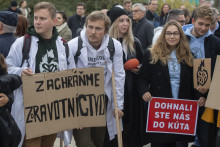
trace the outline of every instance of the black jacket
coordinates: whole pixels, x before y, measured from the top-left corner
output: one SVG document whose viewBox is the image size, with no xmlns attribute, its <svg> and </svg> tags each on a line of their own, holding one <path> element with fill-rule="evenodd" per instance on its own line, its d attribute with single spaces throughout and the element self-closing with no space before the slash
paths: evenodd
<svg viewBox="0 0 220 147">
<path fill-rule="evenodd" d="M 220 22 L 216 22 L 219 24 L 219 28 L 215 31 L 214 35 L 218 37 L 219 39 L 220 37 Z"/>
<path fill-rule="evenodd" d="M 1 35 L 0 36 L 0 53 L 3 54 L 4 57 L 6 58 L 10 50 L 11 45 L 15 42 L 16 38 L 12 33 L 6 33 Z"/>
<path fill-rule="evenodd" d="M 14 97 L 12 92 L 16 89 L 21 86 L 21 78 L 17 75 L 8 74 L 4 73 L 0 73 L 0 93 L 3 93 L 7 95 L 9 99 L 9 102 L 5 105 L 1 107 L 0 108 L 0 146 L 3 147 L 17 147 L 21 139 L 21 133 L 17 125 L 10 112 L 11 110 L 12 105 Z"/>
<path fill-rule="evenodd" d="M 164 15 L 166 16 L 160 16 L 160 20 L 159 18 L 160 22 L 160 26 L 162 26 L 166 23 L 168 14 Z"/>
<path fill-rule="evenodd" d="M 149 51 L 148 51 L 144 53 L 143 63 L 138 82 L 140 94 L 142 98 L 142 95 L 147 92 L 150 92 L 153 97 L 163 97 L 172 98 L 172 92 L 171 88 L 169 72 L 168 65 L 164 66 L 162 65 L 160 61 L 159 61 L 155 64 L 150 64 L 151 59 L 151 55 Z M 180 84 L 178 98 L 183 99 L 196 99 L 195 92 L 193 85 L 193 68 L 188 66 L 188 65 L 181 61 L 180 65 L 181 69 L 180 78 Z M 180 141 L 185 142 L 189 142 L 194 140 L 194 137 L 187 135 L 170 134 L 158 133 L 144 133 L 146 134 L 146 138 L 148 142 L 157 143 L 166 143 Z M 147 115 L 147 110 L 145 115 L 146 117 Z M 145 127 L 146 125 L 146 118 L 145 121 Z"/>
<path fill-rule="evenodd" d="M 76 14 L 76 15 L 71 16 L 68 21 L 68 25 L 70 29 L 72 32 L 72 38 L 74 38 L 78 36 L 79 34 L 78 35 L 78 30 L 81 28 L 82 29 L 85 23 L 86 17 L 87 16 L 85 16 L 81 18 L 81 16 L 80 16 Z"/>
<path fill-rule="evenodd" d="M 142 47 L 144 51 L 152 44 L 152 40 L 154 33 L 153 34 L 154 28 L 153 26 L 144 16 L 139 22 L 133 21 L 133 25 L 132 26 L 134 36 L 136 36 L 139 40 L 141 43 Z"/>
<path fill-rule="evenodd" d="M 124 130 L 123 129 L 124 146 L 129 147 L 140 147 L 141 145 L 141 140 L 140 142 L 141 137 L 140 128 L 139 129 L 140 123 L 140 115 L 141 111 L 140 110 L 140 106 L 141 100 L 139 95 L 138 94 L 137 81 L 137 77 L 138 75 L 134 73 L 129 70 L 126 70 L 125 84 L 124 89 L 124 108 L 123 112 L 124 112 L 123 122 L 123 126 Z M 127 59 L 125 59 L 125 54 L 123 54 L 124 63 L 128 60 L 134 58 L 138 59 L 140 63 L 141 64 L 142 64 L 143 52 L 141 44 L 139 40 L 135 37 L 134 38 L 134 46 L 135 52 L 130 54 L 129 50 L 127 54 Z"/>
<path fill-rule="evenodd" d="M 9 11 L 22 15 L 22 14 L 21 10 L 17 8 L 14 10 L 10 9 L 12 8 L 10 7 L 5 11 Z"/>
<path fill-rule="evenodd" d="M 158 17 L 158 16 L 155 12 L 154 14 L 149 10 L 147 10 L 146 13 L 146 19 L 150 21 L 155 28 L 159 26 L 160 26 L 160 17 Z"/>
<path fill-rule="evenodd" d="M 21 78 L 17 75 L 12 74 L 0 73 L 0 93 L 2 93 L 8 96 L 9 98 L 9 102 L 4 106 L 0 107 L 0 111 L 6 109 L 11 110 L 12 102 L 13 104 L 14 97 L 12 92 L 16 89 L 20 87 L 22 83 Z"/>
</svg>

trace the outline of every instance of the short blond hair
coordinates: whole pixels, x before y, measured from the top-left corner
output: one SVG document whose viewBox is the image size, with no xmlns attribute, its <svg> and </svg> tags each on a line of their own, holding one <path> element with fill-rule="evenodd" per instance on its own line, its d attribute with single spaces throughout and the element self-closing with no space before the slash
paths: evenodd
<svg viewBox="0 0 220 147">
<path fill-rule="evenodd" d="M 200 6 L 195 9 L 194 14 L 194 19 L 197 20 L 199 18 L 203 18 L 208 19 L 212 21 L 214 17 L 213 18 L 213 13 L 211 8 L 205 5 L 201 6 Z"/>
<path fill-rule="evenodd" d="M 103 13 L 104 12 L 98 11 L 93 11 L 93 12 L 89 14 L 86 18 L 85 26 L 87 27 L 88 23 L 88 21 L 92 21 L 92 22 L 96 21 L 103 20 L 105 25 L 105 32 L 108 33 L 110 26 L 111 22 L 108 16 Z"/>
<path fill-rule="evenodd" d="M 48 2 L 41 2 L 37 3 L 34 7 L 34 12 L 35 12 L 42 9 L 47 9 L 49 12 L 52 19 L 56 18 L 56 9 L 54 5 L 52 3 Z"/>
</svg>

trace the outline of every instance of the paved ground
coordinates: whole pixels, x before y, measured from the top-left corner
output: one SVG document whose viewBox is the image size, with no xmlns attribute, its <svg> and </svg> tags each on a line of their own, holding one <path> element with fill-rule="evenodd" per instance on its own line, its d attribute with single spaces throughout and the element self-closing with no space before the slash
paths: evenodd
<svg viewBox="0 0 220 147">
<path fill-rule="evenodd" d="M 56 139 L 54 146 L 55 147 L 61 147 L 60 144 L 60 139 Z M 75 144 L 74 138 L 73 140 L 72 138 L 72 143 L 67 147 L 77 147 Z M 143 147 L 150 147 L 150 145 L 146 145 Z M 64 147 L 64 146 L 65 145 L 61 146 Z"/>
<path fill-rule="evenodd" d="M 60 139 L 56 139 L 54 146 L 55 147 L 61 147 L 60 144 Z M 73 140 L 72 138 L 72 143 L 67 147 L 77 147 L 75 144 L 74 138 Z M 150 144 L 146 145 L 143 147 L 150 147 Z M 189 147 L 191 147 L 192 143 L 191 144 L 190 142 Z M 64 146 L 65 145 L 61 146 L 64 147 Z"/>
<path fill-rule="evenodd" d="M 58 137 L 55 142 L 54 147 L 61 147 L 60 144 L 60 139 Z M 67 147 L 77 147 L 75 144 L 74 138 L 73 140 L 72 138 L 72 143 Z M 65 145 L 61 146 L 64 147 L 64 146 Z"/>
</svg>

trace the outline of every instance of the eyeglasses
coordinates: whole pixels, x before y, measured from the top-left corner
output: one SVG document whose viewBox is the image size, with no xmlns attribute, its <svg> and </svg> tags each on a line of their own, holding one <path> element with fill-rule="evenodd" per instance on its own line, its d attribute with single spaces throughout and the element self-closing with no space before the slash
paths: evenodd
<svg viewBox="0 0 220 147">
<path fill-rule="evenodd" d="M 173 35 L 175 37 L 180 35 L 180 33 L 179 32 L 175 32 L 171 33 L 172 32 L 166 32 L 166 34 L 169 38 L 170 37 Z"/>
<path fill-rule="evenodd" d="M 186 22 L 185 20 L 179 20 L 181 21 L 177 20 L 179 22 L 183 24 L 187 23 Z"/>
<path fill-rule="evenodd" d="M 136 13 L 142 10 L 133 10 L 130 12 L 134 13 L 135 12 Z"/>
</svg>

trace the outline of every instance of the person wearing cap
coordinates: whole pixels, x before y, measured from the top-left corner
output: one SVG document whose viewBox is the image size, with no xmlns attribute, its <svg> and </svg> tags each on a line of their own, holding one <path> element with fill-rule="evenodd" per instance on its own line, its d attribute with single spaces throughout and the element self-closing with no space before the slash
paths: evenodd
<svg viewBox="0 0 220 147">
<path fill-rule="evenodd" d="M 114 107 L 113 93 L 112 82 L 112 72 L 116 73 L 115 74 L 115 85 L 117 104 L 118 111 L 119 117 L 123 116 L 124 92 L 124 88 L 125 72 L 123 66 L 123 54 L 122 50 L 121 43 L 115 39 L 112 39 L 114 45 L 115 51 L 112 57 L 108 47 L 109 41 L 111 38 L 109 39 L 108 31 L 110 26 L 110 20 L 107 15 L 100 11 L 94 11 L 86 18 L 85 27 L 81 32 L 80 36 L 82 40 L 82 45 L 76 66 L 77 68 L 104 67 L 104 85 L 106 97 L 106 117 L 107 127 L 92 127 L 80 129 L 74 129 L 73 134 L 77 147 L 113 147 L 117 146 L 116 137 L 115 136 L 117 133 L 116 125 L 116 121 L 114 115 L 116 113 Z M 78 50 L 78 41 L 79 37 L 77 37 L 68 42 L 69 47 L 75 57 Z M 113 60 L 113 61 L 109 58 L 113 57 Z"/>
<path fill-rule="evenodd" d="M 134 69 L 129 70 L 125 70 L 126 75 L 125 79 L 124 92 L 124 106 L 123 113 L 124 111 L 123 124 L 123 142 L 124 146 L 129 147 L 139 147 L 141 142 L 140 141 L 140 136 L 139 138 L 140 133 L 138 128 L 140 125 L 140 108 L 140 97 L 138 94 L 138 90 L 136 84 L 137 78 L 140 68 L 140 66 L 138 66 Z M 132 29 L 132 23 L 128 13 L 125 10 L 118 7 L 114 7 L 107 12 L 112 24 L 110 28 L 109 35 L 113 38 L 114 38 L 121 42 L 123 51 L 123 58 L 124 64 L 130 59 L 134 59 L 134 58 L 138 59 L 140 64 L 142 63 L 143 53 L 142 47 L 140 42 L 137 38 L 133 36 Z"/>
<path fill-rule="evenodd" d="M 10 7 L 6 10 L 9 11 L 19 14 L 22 14 L 21 10 L 16 7 L 18 6 L 16 1 L 12 1 Z"/>
<path fill-rule="evenodd" d="M 16 13 L 8 11 L 0 11 L 0 53 L 4 55 L 4 57 L 7 57 L 9 51 L 11 46 L 14 42 L 16 40 L 16 36 L 15 38 L 14 34 L 16 32 L 16 28 L 18 20 L 18 17 Z"/>
<path fill-rule="evenodd" d="M 144 51 L 152 44 L 153 32 L 154 28 L 152 24 L 146 19 L 145 15 L 146 9 L 143 4 L 139 3 L 135 3 L 132 7 L 133 25 L 132 23 L 133 28 L 132 26 L 134 36 L 136 36 L 140 41 L 142 45 L 142 47 Z"/>
<path fill-rule="evenodd" d="M 56 9 L 54 5 L 48 2 L 38 2 L 34 7 L 34 26 L 29 26 L 27 33 L 31 38 L 30 46 L 28 56 L 31 58 L 25 58 L 25 62 L 22 62 L 23 55 L 23 47 L 25 39 L 24 36 L 17 39 L 12 45 L 9 53 L 6 59 L 7 64 L 8 68 L 8 73 L 18 75 L 22 77 L 23 75 L 31 76 L 37 73 L 53 72 L 65 70 L 75 68 L 75 64 L 73 56 L 70 53 L 67 57 L 67 52 L 61 37 L 58 34 L 57 30 L 55 26 L 57 21 L 56 14 Z M 58 133 L 51 134 L 29 139 L 25 139 L 25 123 L 23 99 L 23 95 L 22 86 L 15 91 L 15 101 L 12 108 L 12 115 L 17 123 L 22 135 L 21 141 L 18 147 L 53 147 L 57 134 Z M 47 68 L 52 67 L 54 68 Z"/>
</svg>

